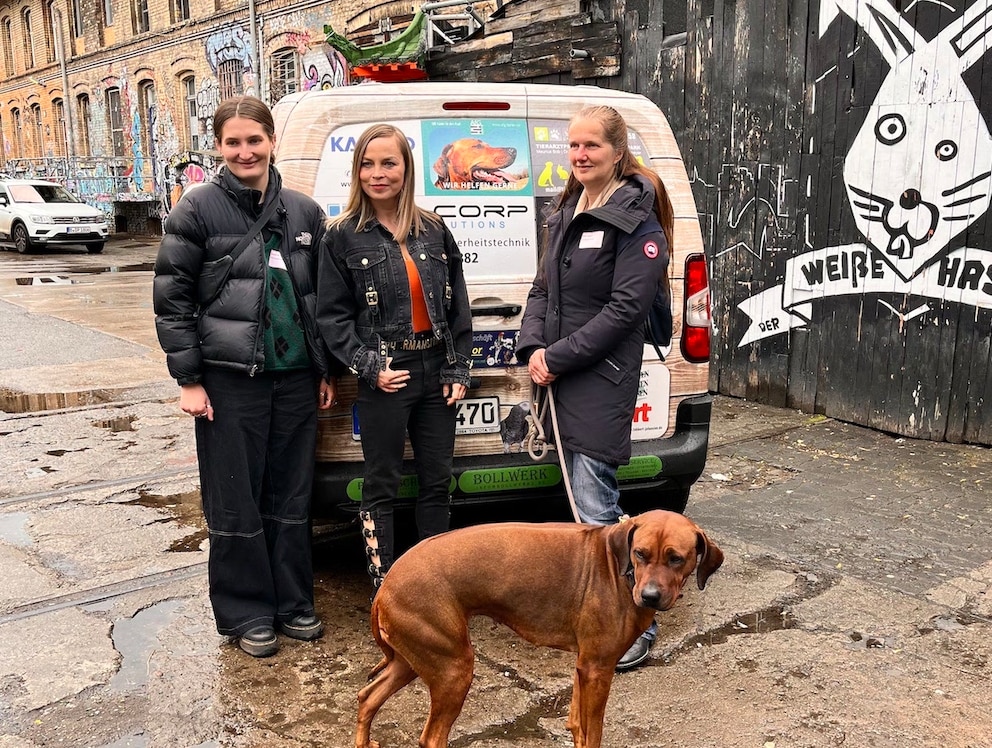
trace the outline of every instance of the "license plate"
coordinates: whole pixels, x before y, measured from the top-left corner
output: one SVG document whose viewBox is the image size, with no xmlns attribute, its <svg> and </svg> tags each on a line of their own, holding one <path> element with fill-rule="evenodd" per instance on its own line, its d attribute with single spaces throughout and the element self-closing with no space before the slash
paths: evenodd
<svg viewBox="0 0 992 748">
<path fill-rule="evenodd" d="M 470 398 L 459 401 L 456 419 L 456 434 L 496 433 L 500 431 L 499 404 L 498 396 L 479 398 Z"/>
<path fill-rule="evenodd" d="M 495 396 L 479 398 L 470 398 L 459 401 L 456 417 L 456 434 L 497 433 L 500 429 L 499 398 Z M 361 441 L 361 432 L 358 419 L 357 406 L 352 406 L 352 421 L 353 425 L 352 438 L 356 441 Z"/>
<path fill-rule="evenodd" d="M 69 234 L 76 233 L 87 233 L 91 230 L 89 226 L 69 226 L 66 230 Z"/>
</svg>

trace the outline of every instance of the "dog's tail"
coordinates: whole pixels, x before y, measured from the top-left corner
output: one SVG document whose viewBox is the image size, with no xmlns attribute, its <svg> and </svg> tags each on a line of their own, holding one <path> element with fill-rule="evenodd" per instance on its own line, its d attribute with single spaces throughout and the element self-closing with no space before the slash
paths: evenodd
<svg viewBox="0 0 992 748">
<path fill-rule="evenodd" d="M 370 682 L 377 678 L 381 672 L 385 669 L 395 656 L 395 653 L 391 645 L 386 642 L 382 634 L 380 626 L 380 613 L 379 606 L 373 601 L 370 618 L 371 630 L 374 638 L 384 654 L 383 658 L 372 669 L 369 673 L 366 682 Z"/>
</svg>

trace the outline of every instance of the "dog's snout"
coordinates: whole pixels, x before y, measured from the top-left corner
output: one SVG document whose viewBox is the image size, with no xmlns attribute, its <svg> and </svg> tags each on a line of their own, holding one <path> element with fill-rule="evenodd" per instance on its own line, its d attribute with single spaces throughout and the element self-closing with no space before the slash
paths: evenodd
<svg viewBox="0 0 992 748">
<path fill-rule="evenodd" d="M 662 597 L 661 592 L 657 586 L 658 585 L 650 584 L 643 587 L 640 594 L 642 606 L 651 608 L 660 609 Z"/>
</svg>

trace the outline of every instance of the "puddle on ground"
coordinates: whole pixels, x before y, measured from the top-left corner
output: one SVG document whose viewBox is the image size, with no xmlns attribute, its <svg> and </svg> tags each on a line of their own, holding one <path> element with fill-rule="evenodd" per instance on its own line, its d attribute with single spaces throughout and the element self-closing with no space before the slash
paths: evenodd
<svg viewBox="0 0 992 748">
<path fill-rule="evenodd" d="M 149 508 L 166 511 L 173 515 L 180 525 L 194 527 L 195 531 L 173 542 L 167 550 L 173 552 L 198 552 L 202 543 L 209 535 L 202 515 L 200 494 L 198 490 L 166 495 L 156 494 L 140 489 L 138 498 L 125 503 L 135 504 Z"/>
<path fill-rule="evenodd" d="M 89 274 L 122 273 L 135 272 L 146 272 L 154 270 L 154 261 L 136 263 L 127 265 L 113 266 L 93 266 L 72 268 L 72 273 Z"/>
<path fill-rule="evenodd" d="M 29 515 L 26 513 L 13 513 L 0 515 L 0 542 L 4 542 L 15 546 L 24 547 L 28 547 L 32 546 L 34 541 L 27 532 L 25 528 Z"/>
<path fill-rule="evenodd" d="M 136 416 L 132 415 L 125 415 L 107 419 L 94 421 L 92 425 L 98 428 L 104 428 L 108 429 L 112 432 L 133 431 L 132 424 L 136 420 Z"/>
<path fill-rule="evenodd" d="M 72 450 L 60 449 L 46 451 L 46 454 L 52 456 L 59 457 L 63 456 L 68 453 L 73 452 L 78 452 L 87 451 L 90 447 L 84 447 L 77 449 Z"/>
<path fill-rule="evenodd" d="M 93 284 L 91 280 L 78 279 L 65 275 L 41 275 L 37 276 L 15 277 L 16 285 L 21 286 L 63 285 L 82 284 Z"/>
<path fill-rule="evenodd" d="M 18 286 L 66 285 L 81 284 L 91 284 L 95 281 L 90 279 L 73 277 L 77 275 L 87 276 L 117 273 L 140 272 L 149 272 L 154 270 L 154 262 L 145 262 L 128 265 L 116 266 L 95 266 L 72 268 L 69 274 L 60 273 L 56 274 L 44 274 L 16 277 L 15 281 Z"/>
<path fill-rule="evenodd" d="M 183 604 L 181 600 L 166 600 L 139 611 L 131 618 L 121 619 L 114 623 L 112 637 L 114 646 L 122 658 L 118 672 L 111 679 L 108 685 L 113 691 L 129 691 L 146 684 L 149 676 L 148 667 L 151 654 L 157 645 L 158 634 L 176 617 L 178 611 Z"/>
<path fill-rule="evenodd" d="M 672 664 L 680 653 L 705 646 L 725 643 L 731 636 L 741 634 L 761 634 L 795 628 L 799 625 L 797 620 L 785 607 L 770 607 L 748 614 L 734 616 L 733 620 L 717 628 L 692 637 L 675 649 L 667 653 L 661 661 L 665 664 Z"/>
<path fill-rule="evenodd" d="M 39 478 L 50 473 L 57 472 L 55 467 L 45 465 L 47 466 L 32 467 L 25 471 L 25 477 L 30 478 Z"/>
</svg>

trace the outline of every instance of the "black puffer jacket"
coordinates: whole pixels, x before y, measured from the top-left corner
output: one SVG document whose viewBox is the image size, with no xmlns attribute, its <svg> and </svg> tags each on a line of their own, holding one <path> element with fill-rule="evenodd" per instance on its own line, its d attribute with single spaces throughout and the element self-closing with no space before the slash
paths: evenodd
<svg viewBox="0 0 992 748">
<path fill-rule="evenodd" d="M 604 205 L 573 217 L 578 195 L 550 217 L 548 224 L 548 244 L 542 267 L 530 292 L 517 347 L 517 358 L 526 363 L 537 348 L 546 348 L 545 359 L 549 370 L 557 376 L 553 386 L 562 441 L 571 450 L 611 464 L 621 465 L 629 460 L 632 419 L 637 396 L 644 340 L 644 323 L 669 261 L 667 241 L 654 213 L 654 188 L 643 176 L 629 177 Z"/>
<path fill-rule="evenodd" d="M 220 293 L 205 307 L 198 294 L 198 280 L 203 264 L 229 254 L 261 213 L 260 193 L 245 186 L 224 168 L 211 182 L 182 198 L 169 214 L 155 264 L 153 300 L 158 338 L 166 355 L 170 373 L 180 385 L 200 382 L 205 365 L 237 369 L 253 374 L 264 370 L 263 327 L 266 274 L 262 236 L 256 237 L 237 258 Z M 313 368 L 325 377 L 328 373 L 327 357 L 316 327 L 316 252 L 324 233 L 326 217 L 315 201 L 299 192 L 282 188 L 281 176 L 271 166 L 265 201 L 282 200 L 282 204 L 269 221 L 265 229 L 281 236 L 280 249 L 292 281 Z"/>
</svg>

